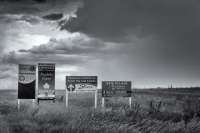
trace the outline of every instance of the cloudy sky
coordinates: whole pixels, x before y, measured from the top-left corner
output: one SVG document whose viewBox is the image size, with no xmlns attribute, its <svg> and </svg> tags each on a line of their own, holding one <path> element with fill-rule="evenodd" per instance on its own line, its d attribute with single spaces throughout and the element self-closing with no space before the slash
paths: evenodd
<svg viewBox="0 0 200 133">
<path fill-rule="evenodd" d="M 51 62 L 56 63 L 56 88 L 64 88 L 65 76 L 98 76 L 98 87 L 101 88 L 101 81 L 132 81 L 132 87 L 167 87 L 168 85 L 179 86 L 193 86 L 200 85 L 200 0 L 116 0 L 0 0 L 0 89 L 5 88 L 17 88 L 18 78 L 18 64 L 35 64 L 45 62 Z"/>
</svg>

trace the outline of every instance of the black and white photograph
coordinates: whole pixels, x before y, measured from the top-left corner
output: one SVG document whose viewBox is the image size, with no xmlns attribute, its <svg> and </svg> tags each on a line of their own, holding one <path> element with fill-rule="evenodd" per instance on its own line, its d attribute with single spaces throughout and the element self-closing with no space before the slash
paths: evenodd
<svg viewBox="0 0 200 133">
<path fill-rule="evenodd" d="M 200 133 L 200 0 L 0 0 L 0 133 Z"/>
</svg>

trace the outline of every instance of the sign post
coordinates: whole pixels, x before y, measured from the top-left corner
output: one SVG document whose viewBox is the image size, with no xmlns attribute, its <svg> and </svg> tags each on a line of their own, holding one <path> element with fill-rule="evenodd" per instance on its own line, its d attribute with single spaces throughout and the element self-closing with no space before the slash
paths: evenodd
<svg viewBox="0 0 200 133">
<path fill-rule="evenodd" d="M 36 65 L 19 64 L 18 82 L 18 110 L 20 107 L 20 99 L 33 99 L 34 101 L 35 97 L 35 93 L 36 77 Z"/>
<path fill-rule="evenodd" d="M 68 107 L 68 93 L 72 93 L 89 92 L 95 92 L 95 109 L 97 106 L 97 76 L 66 76 L 66 85 L 65 83 L 66 89 L 66 107 Z"/>
<path fill-rule="evenodd" d="M 95 93 L 95 108 L 97 108 L 97 90 Z"/>
<path fill-rule="evenodd" d="M 68 106 L 68 91 L 66 91 L 66 109 Z"/>
<path fill-rule="evenodd" d="M 104 99 L 105 97 L 120 96 L 125 97 L 129 97 L 129 105 L 131 109 L 131 81 L 102 81 L 102 107 L 104 107 Z"/>
<path fill-rule="evenodd" d="M 35 106 L 35 99 L 33 99 L 33 109 Z"/>
<path fill-rule="evenodd" d="M 51 100 L 55 101 L 55 63 L 38 63 L 38 103 L 39 105 L 39 100 Z"/>
<path fill-rule="evenodd" d="M 18 111 L 20 107 L 20 99 L 18 99 Z"/>
<path fill-rule="evenodd" d="M 102 106 L 104 109 L 104 97 L 102 97 Z"/>
</svg>

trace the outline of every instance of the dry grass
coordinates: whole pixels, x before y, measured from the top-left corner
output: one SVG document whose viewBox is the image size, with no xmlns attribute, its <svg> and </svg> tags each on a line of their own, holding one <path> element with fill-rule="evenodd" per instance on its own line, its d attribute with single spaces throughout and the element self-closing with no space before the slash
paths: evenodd
<svg viewBox="0 0 200 133">
<path fill-rule="evenodd" d="M 105 103 L 105 109 L 101 108 L 101 93 L 98 94 L 98 107 L 94 109 L 94 93 L 70 94 L 69 97 L 69 107 L 65 109 L 65 95 L 64 91 L 56 91 L 56 100 L 54 104 L 52 101 L 41 101 L 39 107 L 37 104 L 33 110 L 32 106 L 32 100 L 22 100 L 21 106 L 19 111 L 17 111 L 17 91 L 0 91 L 0 129 L 1 133 L 67 133 L 95 133 L 93 132 L 102 133 L 148 133 L 167 133 L 171 132 L 176 133 L 196 133 L 200 132 L 200 102 L 186 95 L 180 98 L 174 97 L 169 98 L 157 95 L 141 94 L 135 94 L 132 97 L 132 107 L 130 110 L 128 103 L 128 98 L 106 98 Z"/>
</svg>

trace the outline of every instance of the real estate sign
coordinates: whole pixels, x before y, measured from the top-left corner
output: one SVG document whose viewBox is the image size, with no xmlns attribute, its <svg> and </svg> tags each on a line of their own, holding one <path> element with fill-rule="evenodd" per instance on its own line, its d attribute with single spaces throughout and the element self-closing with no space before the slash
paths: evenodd
<svg viewBox="0 0 200 133">
<path fill-rule="evenodd" d="M 66 76 L 66 91 L 71 92 L 96 92 L 97 90 L 97 76 Z"/>
<path fill-rule="evenodd" d="M 131 81 L 102 81 L 102 97 L 106 97 L 119 96 L 127 97 L 131 97 Z"/>
<path fill-rule="evenodd" d="M 18 82 L 18 99 L 35 99 L 35 92 L 36 76 L 36 65 L 31 65 L 19 64 Z"/>
<path fill-rule="evenodd" d="M 51 98 L 55 98 L 55 63 L 38 63 L 38 98 L 46 99 Z"/>
</svg>

